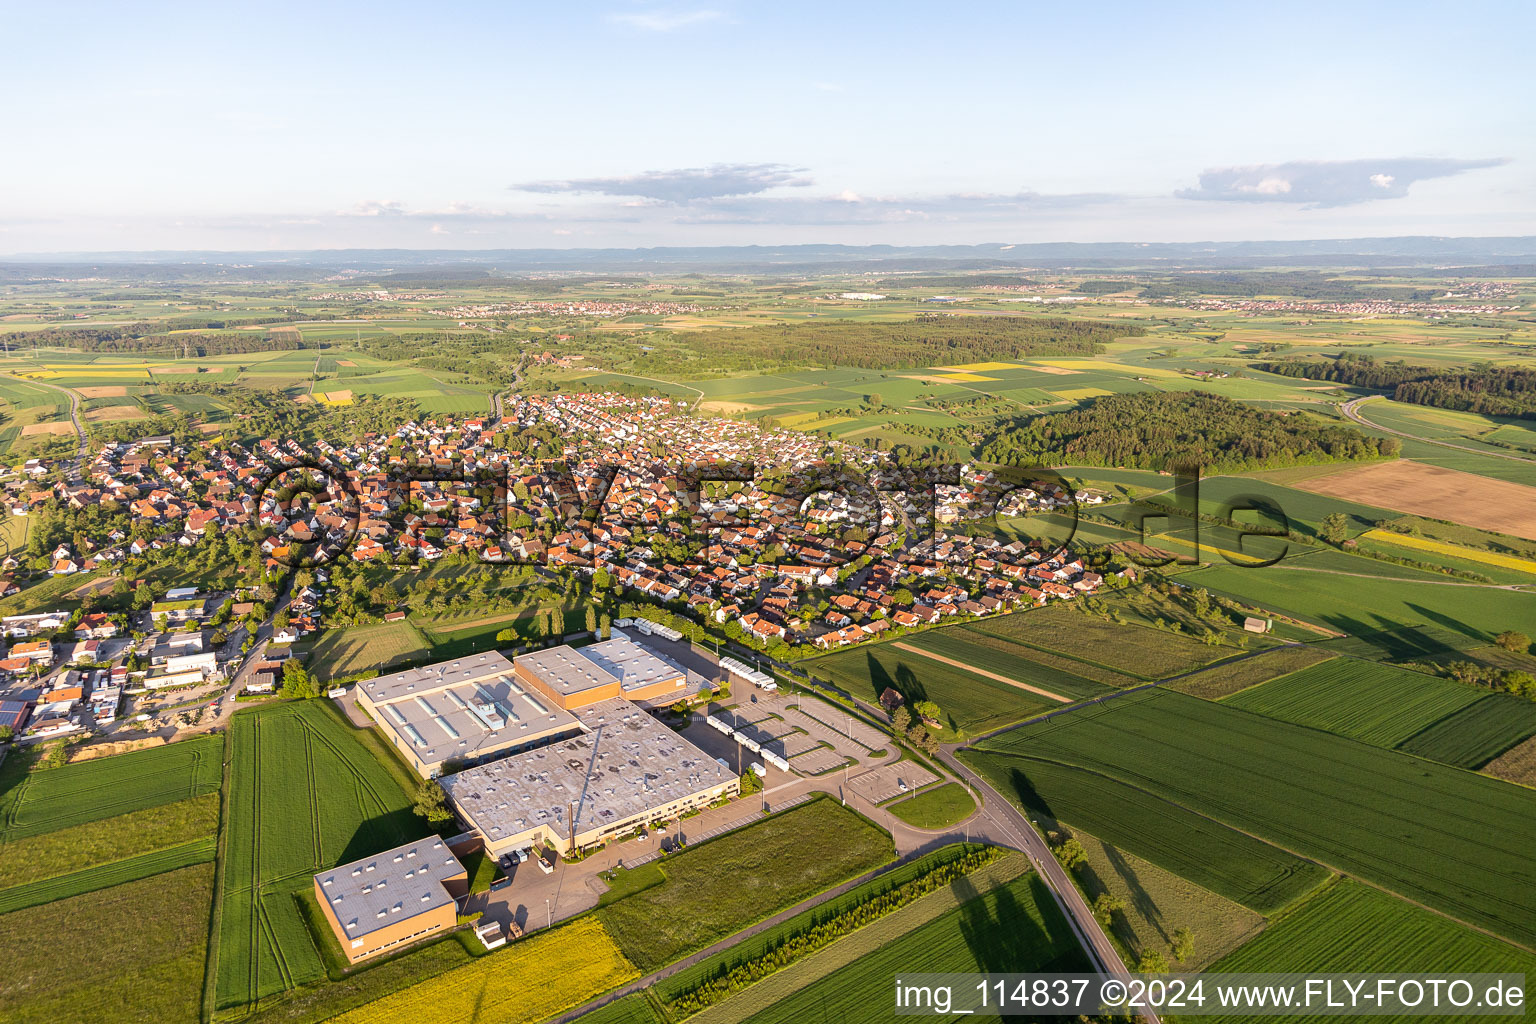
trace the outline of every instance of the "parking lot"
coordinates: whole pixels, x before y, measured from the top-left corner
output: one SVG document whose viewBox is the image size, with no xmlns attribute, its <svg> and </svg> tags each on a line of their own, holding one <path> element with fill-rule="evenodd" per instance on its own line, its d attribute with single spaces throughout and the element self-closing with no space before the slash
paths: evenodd
<svg viewBox="0 0 1536 1024">
<path fill-rule="evenodd" d="M 905 793 L 915 791 L 936 781 L 939 777 L 915 761 L 908 760 L 895 763 L 880 765 L 850 777 L 849 788 L 858 796 L 872 803 L 879 804 Z"/>
</svg>

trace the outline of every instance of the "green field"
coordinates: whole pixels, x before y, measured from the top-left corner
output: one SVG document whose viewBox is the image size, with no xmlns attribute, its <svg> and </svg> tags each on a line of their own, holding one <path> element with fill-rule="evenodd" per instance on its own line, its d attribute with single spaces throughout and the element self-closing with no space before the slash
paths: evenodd
<svg viewBox="0 0 1536 1024">
<path fill-rule="evenodd" d="M 746 1019 L 752 1024 L 800 1024 L 808 1020 L 855 1020 L 888 1019 L 892 1004 L 892 979 L 903 973 L 970 972 L 1010 971 L 1048 973 L 1087 970 L 1086 959 L 1043 882 L 1032 874 L 974 898 L 921 926 L 893 939 L 870 954 L 819 979 Z M 994 1019 L 975 1014 L 967 1020 Z"/>
<path fill-rule="evenodd" d="M 991 620 L 970 627 L 976 631 L 1067 655 L 1084 663 L 1140 679 L 1155 679 L 1188 671 L 1235 652 L 1228 648 L 1212 647 L 1191 638 L 1135 625 L 1122 625 L 1111 620 L 1088 615 L 1073 607 L 1059 602 L 1046 607 Z"/>
<path fill-rule="evenodd" d="M 1457 972 L 1479 972 L 1536 974 L 1536 956 L 1352 880 L 1342 880 L 1305 903 L 1250 942 L 1212 966 L 1211 972 L 1370 972 L 1446 974 Z M 1466 1021 L 1488 1019 L 1474 1016 L 1448 1016 L 1435 1019 Z M 1255 1018 L 1234 1016 L 1210 1019 L 1248 1022 Z M 1338 1018 L 1291 1017 L 1295 1020 L 1315 1021 Z M 1380 1017 L 1384 1020 L 1409 1020 L 1405 1017 Z"/>
<path fill-rule="evenodd" d="M 310 885 L 313 872 L 418 838 L 425 831 L 396 775 L 359 742 L 333 709 L 317 701 L 281 704 L 236 714 L 230 730 L 230 788 L 227 798 L 216 964 L 218 1008 L 237 1007 L 324 977 L 324 967 L 292 894 Z"/>
<path fill-rule="evenodd" d="M 597 914 L 629 960 L 643 971 L 652 970 L 710 944 L 761 919 L 891 860 L 895 854 L 888 834 L 830 799 L 820 799 L 726 835 L 661 862 L 666 880 L 604 907 Z M 815 841 L 815 837 L 837 837 L 835 842 Z"/>
<path fill-rule="evenodd" d="M 954 781 L 926 789 L 914 795 L 887 805 L 886 809 L 896 817 L 918 828 L 933 830 L 943 829 L 959 823 L 971 815 L 976 809 L 975 801 L 965 787 Z"/>
<path fill-rule="evenodd" d="M 1233 828 L 1126 783 L 1076 766 L 1004 756 L 968 753 L 963 756 L 1001 793 L 1036 816 L 1080 828 L 1119 848 L 1135 854 L 1225 898 L 1265 915 L 1275 912 L 1317 886 L 1329 876 L 1325 869 Z"/>
<path fill-rule="evenodd" d="M 1067 656 L 1038 649 L 985 631 L 985 625 L 977 624 L 928 631 L 907 641 L 912 646 L 1065 696 L 1077 699 L 1091 698 L 1138 681 L 1134 678 Z"/>
<path fill-rule="evenodd" d="M 803 663 L 808 671 L 866 701 L 876 702 L 887 687 L 897 690 L 907 702 L 931 699 L 940 706 L 946 726 L 959 735 L 974 734 L 996 729 L 1059 704 L 1044 698 L 886 644 L 863 645 L 851 650 L 809 660 Z"/>
<path fill-rule="evenodd" d="M 1343 656 L 1251 688 L 1223 701 L 1226 705 L 1386 747 L 1393 747 L 1451 714 L 1479 701 L 1487 693 L 1446 679 Z"/>
<path fill-rule="evenodd" d="M 1219 699 L 1266 681 L 1326 660 L 1331 656 L 1327 652 L 1304 646 L 1290 646 L 1270 649 L 1254 656 L 1232 660 L 1215 665 L 1167 685 L 1171 689 L 1208 699 Z"/>
<path fill-rule="evenodd" d="M 189 866 L 214 861 L 216 854 L 216 839 L 209 836 L 194 841 L 59 875 L 0 890 L 0 914 L 104 889 Z"/>
<path fill-rule="evenodd" d="M 1072 833 L 1086 853 L 1086 861 L 1072 872 L 1091 902 L 1104 892 L 1118 898 L 1123 906 L 1111 916 L 1109 931 L 1134 964 L 1149 952 L 1161 953 L 1179 973 L 1205 968 L 1253 937 L 1266 926 L 1264 917 L 1257 913 L 1131 853 L 1105 843 L 1081 830 Z M 1186 928 L 1193 937 L 1194 948 L 1179 962 L 1173 949 L 1175 932 Z"/>
<path fill-rule="evenodd" d="M 325 630 L 309 649 L 307 667 L 319 680 L 328 680 L 368 670 L 381 670 L 402 661 L 413 659 L 425 654 L 428 646 L 426 640 L 410 622 L 398 622 L 335 628 Z"/>
<path fill-rule="evenodd" d="M 120 815 L 213 792 L 220 787 L 223 739 L 217 736 L 199 736 L 171 744 L 50 768 L 38 767 L 29 772 L 30 758 L 15 750 L 0 767 L 0 840 L 9 841 Z"/>
<path fill-rule="evenodd" d="M 1164 690 L 1152 689 L 1026 726 L 986 741 L 975 761 L 1011 793 L 1011 772 L 1019 771 L 1027 784 L 1042 765 L 1056 776 L 1070 770 L 1115 782 L 1097 815 L 1140 814 L 1144 824 L 1171 839 L 1183 833 L 1183 822 L 1146 823 L 1148 799 L 1157 798 L 1232 826 L 1517 941 L 1536 939 L 1536 897 L 1524 867 L 1536 836 L 1536 792 L 1454 768 Z M 1173 870 L 1179 869 L 1128 844 L 1130 849 Z M 1120 841 L 1082 821 L 1088 830 L 1121 846 Z M 1041 789 L 1049 797 L 1050 778 Z"/>
<path fill-rule="evenodd" d="M 1398 744 L 1396 749 L 1464 768 L 1479 768 L 1536 734 L 1536 703 L 1500 693 L 1484 695 L 1473 703 L 1432 724 Z"/>
<path fill-rule="evenodd" d="M 1216 564 L 1181 574 L 1180 581 L 1301 619 L 1326 625 L 1343 632 L 1367 636 L 1383 631 L 1389 636 L 1430 627 L 1461 647 L 1486 646 L 1499 631 L 1514 629 L 1536 636 L 1536 593 L 1428 581 L 1418 582 L 1341 575 L 1289 567 L 1285 563 L 1266 569 L 1244 569 Z M 1387 655 L 1397 654 L 1384 639 L 1379 645 Z"/>
<path fill-rule="evenodd" d="M 0 948 L 6 953 L 6 969 L 0 979 L 0 1015 L 10 1024 L 167 1024 L 197 1021 L 208 946 L 208 923 L 214 872 L 212 864 L 201 864 L 49 903 L 0 915 Z"/>
<path fill-rule="evenodd" d="M 175 802 L 0 843 L 0 890 L 119 861 L 215 835 L 219 813 L 219 795 L 210 793 L 197 798 Z"/>
</svg>

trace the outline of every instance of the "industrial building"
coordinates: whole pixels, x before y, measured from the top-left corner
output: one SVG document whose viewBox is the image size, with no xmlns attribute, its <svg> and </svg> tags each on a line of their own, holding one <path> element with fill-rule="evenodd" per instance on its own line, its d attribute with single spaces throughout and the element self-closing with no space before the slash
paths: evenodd
<svg viewBox="0 0 1536 1024">
<path fill-rule="evenodd" d="M 581 648 L 560 646 L 518 656 L 515 663 L 518 676 L 547 695 L 562 708 L 573 710 L 617 697 L 632 701 L 665 702 L 666 698 L 685 695 L 688 689 L 687 672 L 623 636 Z"/>
<path fill-rule="evenodd" d="M 586 733 L 442 778 L 440 782 L 452 806 L 464 822 L 478 832 L 493 855 L 547 843 L 561 854 L 595 845 L 649 822 L 664 820 L 740 792 L 740 780 L 733 772 L 623 697 L 612 697 L 582 706 L 576 713 Z M 517 659 L 521 677 L 526 659 Z"/>
<path fill-rule="evenodd" d="M 350 964 L 457 926 L 457 900 L 468 893 L 467 871 L 439 837 L 431 837 L 314 874 L 315 895 Z"/>
<path fill-rule="evenodd" d="M 512 663 L 498 653 L 490 652 L 365 680 L 356 687 L 357 701 L 418 773 L 427 778 L 441 773 L 449 761 L 456 768 L 519 752 L 582 731 L 577 719 L 546 694 L 521 680 Z"/>
</svg>

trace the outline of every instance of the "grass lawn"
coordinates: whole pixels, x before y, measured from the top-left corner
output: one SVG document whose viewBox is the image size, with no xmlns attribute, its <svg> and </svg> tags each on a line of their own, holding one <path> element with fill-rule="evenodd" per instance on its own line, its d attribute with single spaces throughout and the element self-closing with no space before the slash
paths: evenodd
<svg viewBox="0 0 1536 1024">
<path fill-rule="evenodd" d="M 652 970 L 710 944 L 779 911 L 893 859 L 894 851 L 889 834 L 825 797 L 725 835 L 660 862 L 667 880 L 600 909 L 597 914 L 628 957 L 643 971 Z"/>
<path fill-rule="evenodd" d="M 13 750 L 0 769 L 0 840 L 13 840 L 191 798 L 219 789 L 224 738 L 217 736 L 200 736 L 170 744 L 46 769 L 25 752 Z"/>
<path fill-rule="evenodd" d="M 950 782 L 928 789 L 886 806 L 887 810 L 902 821 L 919 828 L 936 830 L 946 828 L 968 818 L 975 810 L 975 803 L 968 790 L 958 783 Z"/>
<path fill-rule="evenodd" d="M 22 885 L 213 836 L 218 827 L 219 795 L 212 793 L 194 798 L 0 843 L 0 889 Z"/>
<path fill-rule="evenodd" d="M 406 621 L 358 626 L 337 627 L 324 631 L 309 650 L 307 668 L 318 678 L 323 681 L 367 670 L 381 670 L 399 662 L 420 657 L 426 653 L 428 643 L 415 626 Z"/>
<path fill-rule="evenodd" d="M 0 915 L 0 949 L 6 950 L 6 969 L 0 977 L 0 1005 L 9 1024 L 106 1024 L 192 1022 L 199 1018 L 214 870 L 212 864 L 202 864 L 54 902 Z"/>
</svg>

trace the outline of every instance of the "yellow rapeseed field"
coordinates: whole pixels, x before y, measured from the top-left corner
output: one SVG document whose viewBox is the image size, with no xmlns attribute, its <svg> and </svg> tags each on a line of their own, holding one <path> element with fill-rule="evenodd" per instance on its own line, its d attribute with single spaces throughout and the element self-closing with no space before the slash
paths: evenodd
<svg viewBox="0 0 1536 1024">
<path fill-rule="evenodd" d="M 332 1024 L 476 1024 L 532 1024 L 558 1014 L 639 976 L 639 972 L 623 955 L 599 921 L 589 916 L 550 931 L 538 933 L 505 949 L 336 1017 Z"/>
<path fill-rule="evenodd" d="M 1386 530 L 1374 529 L 1362 534 L 1362 538 L 1413 549 L 1451 556 L 1528 573 L 1536 574 L 1536 561 L 1505 554 L 1465 547 L 1428 538 L 1409 536 Z"/>
<path fill-rule="evenodd" d="M 1075 401 L 1087 398 L 1105 396 L 1113 393 L 1103 389 L 1091 387 L 1084 388 L 1053 390 L 1048 393 L 1065 400 Z"/>
</svg>

